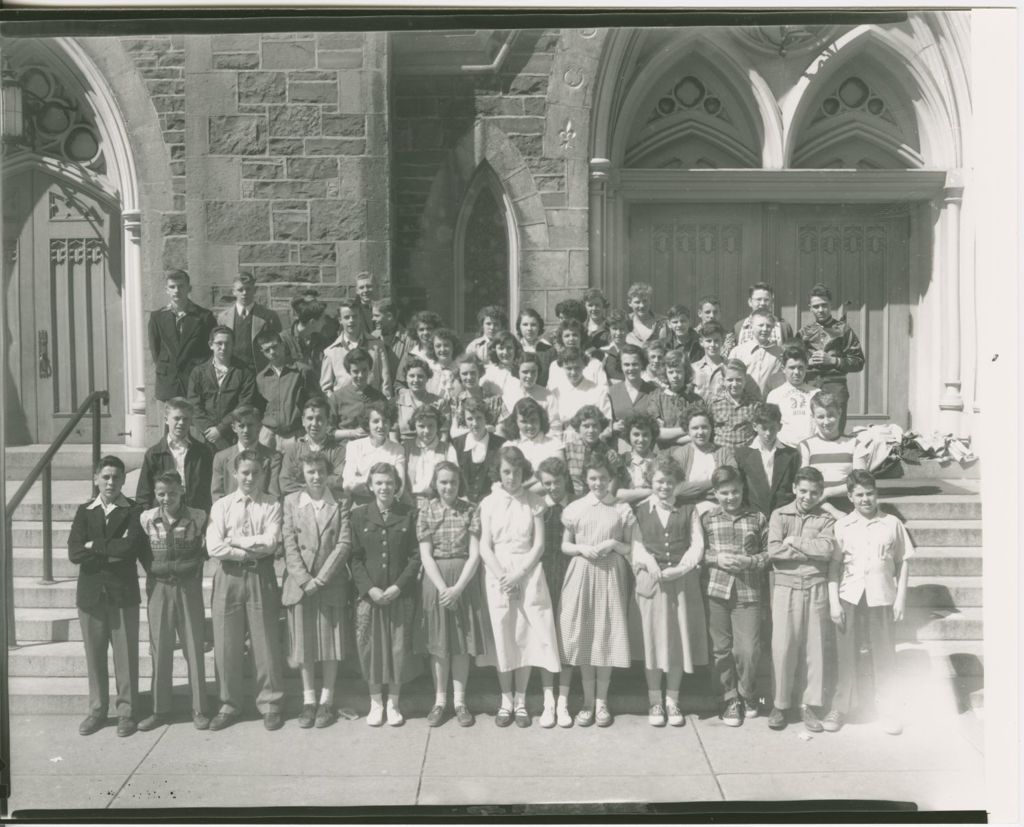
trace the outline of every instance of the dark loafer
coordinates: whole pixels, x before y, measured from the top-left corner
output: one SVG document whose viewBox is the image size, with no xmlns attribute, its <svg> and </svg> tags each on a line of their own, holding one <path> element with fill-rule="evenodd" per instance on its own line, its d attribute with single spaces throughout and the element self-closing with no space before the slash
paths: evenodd
<svg viewBox="0 0 1024 827">
<path fill-rule="evenodd" d="M 202 712 L 195 712 L 193 715 L 193 722 L 194 726 L 197 730 L 204 731 L 209 729 L 211 725 L 210 719 Z"/>
<path fill-rule="evenodd" d="M 305 729 L 312 728 L 315 722 L 317 711 L 316 705 L 312 704 L 304 704 L 298 720 L 298 727 Z"/>
<path fill-rule="evenodd" d="M 127 737 L 133 735 L 137 730 L 137 724 L 132 718 L 125 716 L 119 718 L 117 726 L 117 737 Z"/>
<path fill-rule="evenodd" d="M 532 722 L 530 715 L 525 707 L 518 707 L 514 713 L 515 723 L 517 727 L 526 728 L 530 726 Z"/>
<path fill-rule="evenodd" d="M 217 731 L 225 729 L 236 723 L 240 717 L 237 713 L 221 711 L 210 721 L 209 729 L 213 731 Z"/>
<path fill-rule="evenodd" d="M 496 715 L 495 722 L 498 727 L 508 727 L 513 721 L 513 711 L 502 707 Z"/>
<path fill-rule="evenodd" d="M 154 713 L 138 723 L 137 728 L 140 731 L 147 732 L 153 730 L 170 723 L 170 716 L 160 713 Z"/>
<path fill-rule="evenodd" d="M 445 718 L 446 707 L 439 704 L 436 704 L 430 711 L 427 716 L 426 720 L 428 727 L 435 727 L 439 726 L 444 722 Z"/>
<path fill-rule="evenodd" d="M 269 731 L 273 731 L 278 730 L 284 726 L 284 719 L 280 712 L 275 710 L 264 714 L 263 718 L 265 729 Z"/>
<path fill-rule="evenodd" d="M 315 728 L 326 728 L 337 721 L 338 714 L 334 707 L 330 705 L 320 705 L 317 710 L 315 721 Z"/>
<path fill-rule="evenodd" d="M 460 705 L 455 708 L 455 715 L 458 725 L 462 727 L 468 727 L 473 726 L 475 722 L 475 718 L 465 705 Z"/>
<path fill-rule="evenodd" d="M 79 725 L 79 734 L 85 736 L 93 734 L 106 726 L 107 720 L 107 716 L 94 713 L 86 717 Z"/>
<path fill-rule="evenodd" d="M 786 711 L 777 708 L 773 708 L 768 718 L 768 728 L 775 730 L 782 730 L 786 728 L 787 724 Z"/>
</svg>

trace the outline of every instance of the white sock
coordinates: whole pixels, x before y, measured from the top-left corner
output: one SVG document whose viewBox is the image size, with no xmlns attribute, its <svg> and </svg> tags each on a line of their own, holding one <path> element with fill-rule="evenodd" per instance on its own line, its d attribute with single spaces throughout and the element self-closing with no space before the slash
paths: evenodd
<svg viewBox="0 0 1024 827">
<path fill-rule="evenodd" d="M 447 703 L 447 698 L 446 693 L 440 692 L 435 694 L 435 705 L 444 707 Z"/>
<path fill-rule="evenodd" d="M 568 703 L 568 695 L 562 695 L 557 698 L 557 709 L 567 709 Z"/>
<path fill-rule="evenodd" d="M 320 700 L 320 705 L 325 706 L 329 706 L 333 705 L 334 694 L 334 690 L 326 687 L 323 687 L 321 691 Z"/>
<path fill-rule="evenodd" d="M 315 690 L 311 689 L 309 690 L 303 690 L 303 701 L 304 705 L 316 705 L 316 695 Z"/>
<path fill-rule="evenodd" d="M 389 693 L 387 704 L 388 708 L 398 710 L 400 697 L 397 693 Z"/>
<path fill-rule="evenodd" d="M 465 688 L 454 687 L 453 694 L 454 706 L 465 706 Z"/>
<path fill-rule="evenodd" d="M 374 694 L 371 693 L 370 697 L 371 703 L 371 708 L 382 708 L 383 706 L 382 693 L 378 693 Z"/>
</svg>

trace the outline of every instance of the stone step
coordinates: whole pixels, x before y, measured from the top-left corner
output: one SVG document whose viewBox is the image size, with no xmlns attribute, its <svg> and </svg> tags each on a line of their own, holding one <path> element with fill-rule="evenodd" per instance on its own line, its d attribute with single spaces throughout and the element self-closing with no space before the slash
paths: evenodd
<svg viewBox="0 0 1024 827">
<path fill-rule="evenodd" d="M 928 640 L 926 641 L 903 641 L 896 645 L 898 663 L 901 669 L 912 672 L 927 668 L 948 676 L 979 677 L 984 674 L 984 640 Z"/>
<path fill-rule="evenodd" d="M 941 609 L 951 609 L 982 606 L 983 589 L 981 576 L 961 576 L 939 577 L 912 573 L 908 581 L 908 606 Z M 911 560 L 911 571 L 914 572 L 914 560 Z"/>
<path fill-rule="evenodd" d="M 954 495 L 929 495 L 896 496 L 883 501 L 880 506 L 882 511 L 896 515 L 905 522 L 912 521 L 941 520 L 949 521 L 960 520 L 980 520 L 982 516 L 982 503 L 980 497 L 972 494 Z"/>
<path fill-rule="evenodd" d="M 92 443 L 66 443 L 58 451 L 52 461 L 53 480 L 92 480 Z M 5 456 L 5 476 L 8 481 L 23 481 L 48 448 L 48 445 L 8 446 Z M 127 470 L 131 471 L 141 467 L 146 448 L 132 448 L 124 445 L 104 444 L 101 448 L 101 455 L 113 455 L 119 457 L 125 464 Z M 80 423 L 79 427 L 87 439 L 91 434 L 91 422 L 88 417 Z"/>
<path fill-rule="evenodd" d="M 85 677 L 87 673 L 85 653 L 81 642 L 58 642 L 25 645 L 9 650 L 9 668 L 11 677 Z M 139 651 L 139 673 L 141 678 L 148 679 L 152 674 L 152 661 L 147 637 L 141 637 Z M 181 649 L 175 649 L 172 674 L 176 678 L 187 679 L 187 661 Z M 212 650 L 205 653 L 204 659 L 208 676 L 214 676 L 214 655 Z M 112 655 L 108 648 L 108 671 L 112 676 L 114 667 Z"/>
<path fill-rule="evenodd" d="M 910 564 L 913 575 L 928 576 L 981 576 L 983 567 L 983 556 L 981 547 L 945 546 L 917 546 Z"/>
<path fill-rule="evenodd" d="M 71 607 L 57 608 L 40 608 L 20 608 L 16 609 L 15 629 L 19 644 L 71 641 L 78 642 L 82 640 L 81 629 L 76 608 Z M 149 627 L 147 615 L 144 609 L 140 613 L 139 637 L 144 646 L 148 646 L 149 634 Z M 208 609 L 205 619 L 206 639 L 212 642 L 212 621 Z"/>
<path fill-rule="evenodd" d="M 42 574 L 43 548 L 31 548 L 25 547 L 15 549 L 13 557 L 13 576 L 38 579 Z M 53 574 L 56 579 L 66 579 L 77 578 L 79 571 L 79 567 L 68 559 L 67 548 L 53 548 Z M 208 577 L 212 577 L 219 564 L 214 560 L 207 560 L 204 565 L 204 574 Z M 140 577 L 144 574 L 140 565 L 139 569 Z"/>
<path fill-rule="evenodd" d="M 949 641 L 971 640 L 978 641 L 983 640 L 983 610 L 979 607 L 970 607 L 957 610 L 947 610 L 922 607 L 908 607 L 904 622 L 897 625 L 897 639 L 903 641 L 932 641 L 936 640 Z"/>
<path fill-rule="evenodd" d="M 75 608 L 77 580 L 73 579 L 58 579 L 53 585 L 40 585 L 35 578 L 15 577 L 14 582 L 14 594 L 15 606 L 19 608 Z M 209 606 L 212 590 L 212 578 L 204 578 L 204 604 Z M 140 581 L 142 608 L 147 605 L 147 597 L 144 587 L 144 581 Z"/>
<path fill-rule="evenodd" d="M 37 548 L 42 548 L 43 543 L 42 536 L 43 522 L 38 520 L 14 520 L 12 524 L 12 539 L 14 548 L 26 547 Z M 55 556 L 62 551 L 66 555 L 71 526 L 71 521 L 65 520 L 54 520 L 51 525 L 52 537 L 52 546 Z"/>
<path fill-rule="evenodd" d="M 940 520 L 930 519 L 928 520 L 911 520 L 907 522 L 906 527 L 916 546 L 948 547 L 953 546 L 971 546 L 980 547 L 982 543 L 982 520 L 956 520 L 952 519 Z"/>
</svg>

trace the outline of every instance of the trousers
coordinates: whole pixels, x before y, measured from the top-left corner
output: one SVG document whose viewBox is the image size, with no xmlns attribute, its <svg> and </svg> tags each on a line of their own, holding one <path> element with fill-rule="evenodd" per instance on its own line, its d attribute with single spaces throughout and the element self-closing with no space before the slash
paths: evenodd
<svg viewBox="0 0 1024 827">
<path fill-rule="evenodd" d="M 261 714 L 278 711 L 283 697 L 282 656 L 280 637 L 280 596 L 272 559 L 266 557 L 253 568 L 246 568 L 237 563 L 223 562 L 214 575 L 212 606 L 215 661 L 219 678 L 221 711 L 240 713 L 243 708 L 243 649 L 247 627 L 256 670 L 256 704 Z"/>
<path fill-rule="evenodd" d="M 749 701 L 757 701 L 756 679 L 761 650 L 761 618 L 762 608 L 760 603 L 741 603 L 736 600 L 735 589 L 728 600 L 717 597 L 708 597 L 709 609 L 709 629 L 713 653 L 713 676 L 714 688 L 718 695 L 727 702 L 739 695 Z"/>
<path fill-rule="evenodd" d="M 845 620 L 842 627 L 837 628 L 836 637 L 838 672 L 837 686 L 833 697 L 832 708 L 845 715 L 857 704 L 857 653 L 865 632 L 870 649 L 874 675 L 875 695 L 881 703 L 891 699 L 895 665 L 892 605 L 868 606 L 864 595 L 856 605 L 841 599 Z"/>
<path fill-rule="evenodd" d="M 774 671 L 774 706 L 781 710 L 789 709 L 796 690 L 801 693 L 801 704 L 809 706 L 821 706 L 823 702 L 826 629 L 831 622 L 828 609 L 827 586 L 824 581 L 805 588 L 796 588 L 777 581 L 773 585 L 772 604 L 772 652 Z"/>
<path fill-rule="evenodd" d="M 139 605 L 117 606 L 105 601 L 99 605 L 78 611 L 86 657 L 89 689 L 89 712 L 105 716 L 109 709 L 109 676 L 107 655 L 108 647 L 112 649 L 116 689 L 115 709 L 118 717 L 133 717 L 138 711 L 139 660 L 138 655 L 139 623 Z"/>
<path fill-rule="evenodd" d="M 190 579 L 170 582 L 153 579 L 147 584 L 148 601 L 147 610 L 153 667 L 151 682 L 154 712 L 160 714 L 171 712 L 172 706 L 173 662 L 176 639 L 180 639 L 187 664 L 193 713 L 205 713 L 206 680 L 204 656 L 205 618 L 201 576 Z"/>
</svg>

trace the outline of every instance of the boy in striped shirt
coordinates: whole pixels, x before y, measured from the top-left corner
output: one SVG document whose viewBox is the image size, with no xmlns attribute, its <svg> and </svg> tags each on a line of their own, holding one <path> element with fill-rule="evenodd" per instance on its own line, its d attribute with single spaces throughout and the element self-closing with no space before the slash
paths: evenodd
<svg viewBox="0 0 1024 827">
<path fill-rule="evenodd" d="M 869 456 L 867 449 L 858 444 L 855 437 L 841 434 L 839 428 L 841 409 L 840 401 L 831 393 L 819 392 L 810 398 L 811 413 L 816 429 L 816 434 L 800 442 L 801 468 L 810 467 L 820 471 L 824 479 L 821 507 L 837 519 L 852 510 L 846 488 L 846 478 L 852 470 L 868 470 Z"/>
</svg>

